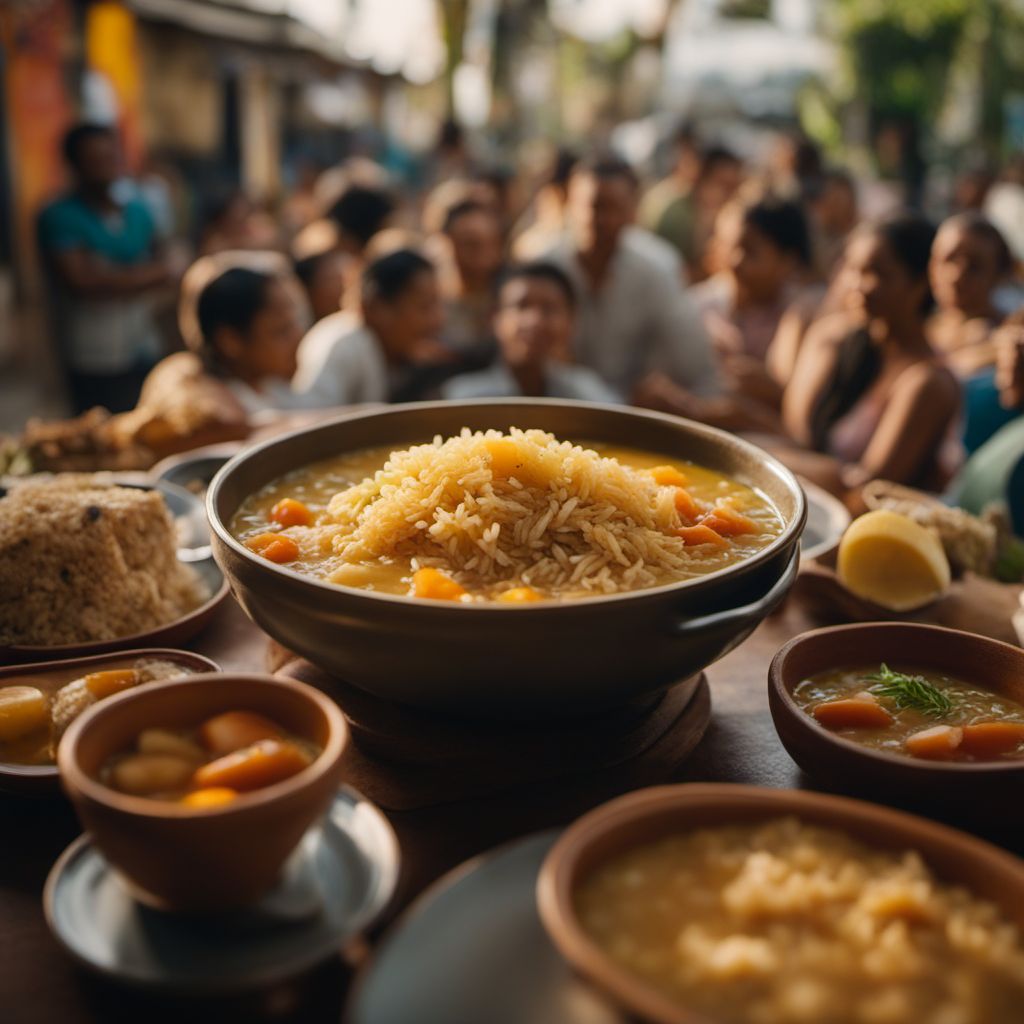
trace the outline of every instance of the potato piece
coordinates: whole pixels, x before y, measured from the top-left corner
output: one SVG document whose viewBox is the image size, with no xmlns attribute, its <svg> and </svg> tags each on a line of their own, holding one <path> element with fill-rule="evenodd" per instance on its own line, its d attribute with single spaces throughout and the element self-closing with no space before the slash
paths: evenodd
<svg viewBox="0 0 1024 1024">
<path fill-rule="evenodd" d="M 858 696 L 853 698 L 841 699 L 820 703 L 814 707 L 813 714 L 817 721 L 828 729 L 836 730 L 848 728 L 884 728 L 890 726 L 893 720 L 891 715 L 875 700 Z"/>
<path fill-rule="evenodd" d="M 86 689 L 97 699 L 102 699 L 137 685 L 139 681 L 138 673 L 133 669 L 119 669 L 90 673 L 84 677 Z"/>
<path fill-rule="evenodd" d="M 496 600 L 505 603 L 529 603 L 542 600 L 542 595 L 532 588 L 525 586 L 512 588 L 503 592 L 497 596 Z"/>
<path fill-rule="evenodd" d="M 187 739 L 171 731 L 158 728 L 145 729 L 139 736 L 136 745 L 139 753 L 150 754 L 164 754 L 184 758 L 197 763 L 204 761 L 204 753 L 199 746 Z"/>
<path fill-rule="evenodd" d="M 679 488 L 685 488 L 689 483 L 688 479 L 679 469 L 674 466 L 665 464 L 653 467 L 649 470 L 650 474 L 656 483 L 660 486 L 671 486 Z"/>
<path fill-rule="evenodd" d="M 518 477 L 517 470 L 521 470 L 523 466 L 523 458 L 519 447 L 514 440 L 505 438 L 485 440 L 485 446 L 490 456 L 492 476 L 497 479 L 506 479 L 513 476 Z"/>
<path fill-rule="evenodd" d="M 276 503 L 271 509 L 269 518 L 284 527 L 299 526 L 309 526 L 313 519 L 313 513 L 303 502 L 290 498 L 284 498 Z"/>
<path fill-rule="evenodd" d="M 222 756 L 252 745 L 264 739 L 279 739 L 282 734 L 281 728 L 268 718 L 253 712 L 243 711 L 229 711 L 207 720 L 198 728 L 198 737 L 206 750 L 218 756 Z"/>
<path fill-rule="evenodd" d="M 412 596 L 429 599 L 454 601 L 460 599 L 467 594 L 464 588 L 445 574 L 434 568 L 423 568 L 414 573 L 412 579 Z"/>
<path fill-rule="evenodd" d="M 675 534 L 681 538 L 686 546 L 693 546 L 711 544 L 721 547 L 726 546 L 728 542 L 724 538 L 709 527 L 704 524 L 680 528 Z"/>
<path fill-rule="evenodd" d="M 243 792 L 259 789 L 284 780 L 300 772 L 312 762 L 310 756 L 294 744 L 271 739 L 261 741 L 251 746 L 227 755 L 198 768 L 193 775 L 193 783 L 198 788 L 228 788 Z"/>
<path fill-rule="evenodd" d="M 245 541 L 245 546 L 254 552 L 271 561 L 280 564 L 297 560 L 299 556 L 299 549 L 297 543 L 291 538 L 281 534 L 268 532 L 251 537 Z"/>
<path fill-rule="evenodd" d="M 953 757 L 962 741 L 964 731 L 961 727 L 944 725 L 939 725 L 918 732 L 906 738 L 904 748 L 907 753 L 918 758 L 936 760 L 945 760 Z"/>
<path fill-rule="evenodd" d="M 130 795 L 147 796 L 183 789 L 188 785 L 196 769 L 193 760 L 167 754 L 156 754 L 140 753 L 126 756 L 114 765 L 110 773 L 110 782 L 115 789 Z"/>
<path fill-rule="evenodd" d="M 20 738 L 45 727 L 49 724 L 49 710 L 46 695 L 36 687 L 24 685 L 13 685 L 0 688 L 0 741 L 10 741 Z"/>
<path fill-rule="evenodd" d="M 997 757 L 1002 754 L 1012 752 L 1024 743 L 1024 722 L 993 721 L 964 726 L 960 748 L 963 752 L 980 759 L 988 759 Z"/>
<path fill-rule="evenodd" d="M 232 802 L 237 798 L 238 794 L 235 790 L 225 787 L 212 787 L 192 791 L 181 798 L 180 802 L 185 806 L 195 809 L 209 809 L 222 807 Z"/>
</svg>

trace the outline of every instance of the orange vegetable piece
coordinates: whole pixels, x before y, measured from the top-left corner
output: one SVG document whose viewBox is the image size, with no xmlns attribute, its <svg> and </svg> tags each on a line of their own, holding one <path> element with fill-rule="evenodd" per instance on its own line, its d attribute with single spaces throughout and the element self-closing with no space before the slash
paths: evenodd
<svg viewBox="0 0 1024 1024">
<path fill-rule="evenodd" d="M 468 592 L 443 572 L 433 568 L 423 568 L 414 573 L 412 579 L 412 595 L 419 598 L 442 600 L 458 600 Z"/>
<path fill-rule="evenodd" d="M 655 482 L 661 486 L 672 486 L 682 488 L 687 486 L 689 482 L 687 477 L 678 469 L 674 466 L 670 465 L 660 465 L 653 468 L 649 471 Z"/>
<path fill-rule="evenodd" d="M 919 758 L 935 760 L 943 760 L 952 758 L 960 746 L 964 731 L 961 727 L 944 725 L 938 725 L 913 734 L 904 740 L 904 747 L 907 753 Z"/>
<path fill-rule="evenodd" d="M 721 504 L 716 506 L 701 520 L 702 524 L 707 526 L 724 536 L 734 536 L 758 533 L 760 529 L 755 522 L 729 505 Z"/>
<path fill-rule="evenodd" d="M 713 544 L 724 547 L 727 543 L 724 538 L 708 526 L 704 525 L 681 527 L 675 534 L 681 538 L 686 546 L 694 546 L 704 544 Z"/>
<path fill-rule="evenodd" d="M 283 731 L 273 721 L 257 713 L 245 711 L 229 711 L 213 717 L 204 722 L 198 729 L 198 736 L 203 746 L 212 753 L 219 756 L 250 746 L 264 739 L 279 739 Z"/>
<path fill-rule="evenodd" d="M 235 790 L 225 787 L 212 787 L 192 791 L 181 798 L 180 802 L 185 806 L 195 809 L 206 809 L 219 807 L 230 803 L 237 798 L 238 794 Z"/>
<path fill-rule="evenodd" d="M 852 698 L 839 699 L 820 703 L 813 708 L 813 714 L 817 721 L 827 728 L 835 730 L 849 728 L 885 728 L 893 722 L 892 716 L 874 699 L 858 695 Z"/>
<path fill-rule="evenodd" d="M 514 588 L 505 591 L 498 595 L 497 600 L 506 603 L 525 603 L 534 602 L 542 599 L 542 596 L 535 590 L 526 586 Z"/>
<path fill-rule="evenodd" d="M 262 788 L 284 780 L 300 772 L 311 763 L 310 757 L 297 746 L 286 741 L 267 739 L 222 757 L 198 768 L 193 775 L 193 785 L 197 788 L 226 788 L 241 792 Z"/>
<path fill-rule="evenodd" d="M 297 560 L 299 556 L 299 548 L 295 541 L 289 537 L 276 533 L 263 533 L 250 538 L 245 543 L 249 549 L 273 562 L 280 564 Z"/>
<path fill-rule="evenodd" d="M 490 455 L 492 475 L 496 478 L 507 478 L 511 476 L 517 476 L 516 470 L 522 467 L 523 463 L 522 453 L 514 440 L 506 438 L 485 440 L 485 446 Z"/>
<path fill-rule="evenodd" d="M 1024 742 L 1024 723 L 1014 722 L 995 721 L 978 723 L 963 727 L 963 734 L 960 749 L 969 755 L 983 759 L 996 757 L 1001 754 L 1008 753 L 1014 750 Z"/>
<path fill-rule="evenodd" d="M 284 527 L 297 526 L 308 526 L 312 522 L 313 514 L 306 504 L 300 501 L 290 498 L 284 498 L 277 502 L 270 511 L 270 519 Z"/>
<path fill-rule="evenodd" d="M 701 517 L 704 511 L 691 495 L 683 487 L 677 487 L 675 491 L 674 500 L 675 506 L 682 519 L 687 520 L 692 523 Z"/>
<path fill-rule="evenodd" d="M 132 669 L 120 669 L 103 671 L 87 674 L 84 678 L 86 687 L 98 700 L 135 686 L 138 680 L 137 673 Z"/>
</svg>

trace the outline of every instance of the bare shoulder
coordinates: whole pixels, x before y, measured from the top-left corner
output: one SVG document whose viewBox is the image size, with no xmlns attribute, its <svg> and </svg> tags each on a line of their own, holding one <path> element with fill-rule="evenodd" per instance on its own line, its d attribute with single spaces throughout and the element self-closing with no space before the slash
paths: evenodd
<svg viewBox="0 0 1024 1024">
<path fill-rule="evenodd" d="M 820 349 L 840 349 L 846 342 L 859 325 L 852 317 L 845 313 L 830 313 L 814 321 L 807 330 L 805 345 L 809 347 L 813 346 Z"/>
<path fill-rule="evenodd" d="M 959 401 L 960 387 L 956 378 L 948 368 L 934 360 L 926 359 L 912 364 L 904 369 L 896 380 L 894 387 L 912 394 L 920 400 L 935 401 L 954 406 Z"/>
</svg>

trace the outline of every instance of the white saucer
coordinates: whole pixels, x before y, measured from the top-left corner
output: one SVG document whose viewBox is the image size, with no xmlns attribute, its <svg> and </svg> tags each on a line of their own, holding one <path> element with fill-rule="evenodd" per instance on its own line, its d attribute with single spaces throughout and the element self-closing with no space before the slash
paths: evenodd
<svg viewBox="0 0 1024 1024">
<path fill-rule="evenodd" d="M 346 1024 L 484 1024 L 626 1024 L 626 1017 L 572 972 L 548 939 L 535 909 L 535 888 L 539 867 L 558 834 L 552 830 L 516 841 L 463 865 L 428 889 L 400 919 L 358 981 L 345 1017 Z"/>
<path fill-rule="evenodd" d="M 137 902 L 87 836 L 80 837 L 62 854 L 51 871 L 44 890 L 44 908 L 48 925 L 59 942 L 84 966 L 128 984 L 186 992 L 222 992 L 269 985 L 300 972 L 338 951 L 343 943 L 368 927 L 390 901 L 398 878 L 399 859 L 397 842 L 389 823 L 375 807 L 353 790 L 342 788 L 324 820 L 309 830 L 288 862 L 282 882 L 256 906 L 231 914 L 193 918 L 154 910 Z"/>
</svg>

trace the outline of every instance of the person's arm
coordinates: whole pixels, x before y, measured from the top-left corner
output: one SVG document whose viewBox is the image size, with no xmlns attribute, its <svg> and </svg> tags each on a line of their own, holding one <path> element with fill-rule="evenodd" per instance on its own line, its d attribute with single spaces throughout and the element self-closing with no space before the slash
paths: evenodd
<svg viewBox="0 0 1024 1024">
<path fill-rule="evenodd" d="M 806 448 L 812 447 L 814 413 L 833 378 L 841 351 L 842 337 L 845 332 L 835 321 L 828 319 L 811 326 L 782 397 L 782 419 L 785 430 L 796 443 Z"/>
<path fill-rule="evenodd" d="M 662 371 L 675 383 L 695 395 L 717 395 L 721 389 L 711 342 L 695 304 L 685 292 L 674 287 L 660 275 L 652 281 L 648 296 L 638 296 L 636 300 L 649 302 L 648 350 L 647 371 Z M 638 339 L 639 344 L 646 339 Z"/>
<path fill-rule="evenodd" d="M 859 463 L 846 469 L 843 476 L 846 487 L 856 488 L 873 479 L 879 478 L 901 483 L 909 483 L 937 450 L 956 413 L 959 402 L 959 390 L 955 378 L 946 370 L 928 363 L 921 363 L 910 367 L 898 377 L 880 420 Z"/>
<path fill-rule="evenodd" d="M 82 297 L 99 299 L 138 294 L 163 285 L 171 279 L 168 263 L 161 258 L 134 265 L 120 265 L 109 263 L 84 248 L 64 248 L 50 252 L 50 259 L 57 274 L 68 289 Z"/>
</svg>

